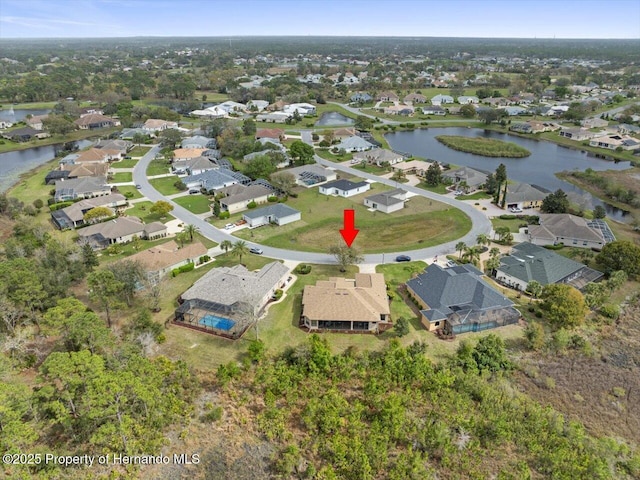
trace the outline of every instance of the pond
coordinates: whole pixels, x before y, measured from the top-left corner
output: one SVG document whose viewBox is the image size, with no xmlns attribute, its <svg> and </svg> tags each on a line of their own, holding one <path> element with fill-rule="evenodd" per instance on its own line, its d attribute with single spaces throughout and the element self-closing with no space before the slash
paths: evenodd
<svg viewBox="0 0 640 480">
<path fill-rule="evenodd" d="M 506 166 L 508 177 L 514 180 L 531 184 L 549 191 L 564 190 L 573 202 L 585 208 L 592 208 L 596 205 L 603 205 L 609 217 L 615 220 L 622 221 L 631 217 L 627 212 L 604 202 L 581 189 L 556 177 L 555 172 L 578 170 L 583 171 L 588 168 L 598 171 L 605 170 L 623 170 L 631 167 L 629 162 L 612 162 L 590 155 L 583 151 L 563 147 L 551 142 L 523 138 L 497 132 L 459 127 L 447 127 L 398 132 L 385 135 L 390 147 L 396 150 L 443 163 L 469 167 L 488 172 L 493 172 L 501 162 Z M 457 135 L 469 137 L 483 137 L 513 142 L 529 150 L 531 155 L 524 158 L 501 158 L 485 157 L 450 149 L 434 139 L 438 135 Z"/>
<path fill-rule="evenodd" d="M 4 107 L 0 111 L 0 121 L 8 121 L 14 123 L 22 121 L 26 118 L 27 115 L 31 115 L 34 116 L 47 114 L 52 111 L 49 109 L 19 109 L 15 110 L 10 107 Z"/>
<path fill-rule="evenodd" d="M 340 113 L 336 112 L 324 112 L 315 124 L 317 126 L 329 126 L 327 125 L 336 126 L 349 126 L 354 124 L 356 122 L 354 120 Z"/>
<path fill-rule="evenodd" d="M 12 151 L 0 154 L 0 193 L 5 191 L 16 182 L 21 174 L 26 172 L 55 158 L 56 154 L 61 149 L 62 144 L 42 146 L 16 151 Z M 94 143 L 89 140 L 81 140 L 74 143 L 81 149 L 85 148 Z"/>
</svg>

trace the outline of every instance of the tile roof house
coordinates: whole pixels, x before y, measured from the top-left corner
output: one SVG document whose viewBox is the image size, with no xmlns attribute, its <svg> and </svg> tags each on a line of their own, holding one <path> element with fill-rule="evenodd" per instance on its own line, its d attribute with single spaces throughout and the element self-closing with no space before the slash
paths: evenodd
<svg viewBox="0 0 640 480">
<path fill-rule="evenodd" d="M 127 201 L 124 195 L 115 193 L 107 195 L 81 200 L 67 207 L 51 212 L 51 218 L 54 225 L 60 229 L 76 228 L 84 225 L 84 215 L 90 210 L 97 207 L 105 207 L 111 209 L 113 215 L 122 207 L 126 206 Z"/>
<path fill-rule="evenodd" d="M 451 180 L 455 186 L 464 182 L 469 189 L 474 190 L 480 188 L 487 181 L 487 174 L 471 168 L 469 167 L 463 167 L 443 172 L 442 176 Z"/>
<path fill-rule="evenodd" d="M 599 250 L 607 243 L 607 241 L 600 229 L 592 227 L 588 221 L 583 218 L 568 214 L 539 214 L 539 225 L 528 225 L 528 238 L 529 242 L 539 246 L 563 244 L 569 246 L 584 248 L 591 248 Z"/>
<path fill-rule="evenodd" d="M 111 193 L 111 188 L 107 183 L 106 177 L 82 177 L 82 178 L 62 180 L 56 181 L 54 198 L 56 202 L 66 201 L 81 198 L 89 198 L 107 195 Z"/>
<path fill-rule="evenodd" d="M 200 174 L 209 170 L 217 169 L 218 165 L 205 156 L 198 156 L 185 160 L 173 161 L 171 165 L 171 169 L 174 173 L 179 174 L 195 175 Z"/>
<path fill-rule="evenodd" d="M 141 128 L 146 131 L 145 132 L 149 133 L 153 133 L 157 131 L 163 131 L 167 129 L 175 129 L 178 127 L 178 123 L 173 121 L 168 121 L 160 119 L 147 119 Z"/>
<path fill-rule="evenodd" d="M 503 284 L 515 289 L 524 291 L 530 281 L 535 280 L 542 285 L 558 283 L 565 283 L 581 289 L 587 284 L 600 278 L 603 274 L 587 267 L 583 264 L 575 261 L 544 248 L 528 242 L 524 242 L 513 247 L 511 254 L 500 258 L 500 265 L 495 272 L 495 278 Z"/>
<path fill-rule="evenodd" d="M 81 129 L 90 129 L 88 130 L 103 128 L 108 128 L 121 125 L 119 121 L 110 117 L 105 116 L 101 114 L 93 113 L 84 116 L 78 119 L 73 122 Z"/>
<path fill-rule="evenodd" d="M 195 148 L 192 147 L 188 148 L 180 148 L 173 151 L 174 154 L 173 161 L 183 160 L 187 160 L 193 158 L 201 156 L 206 150 L 206 148 Z"/>
<path fill-rule="evenodd" d="M 208 250 L 202 243 L 198 242 L 189 243 L 180 248 L 175 241 L 171 240 L 170 241 L 139 252 L 127 258 L 127 260 L 138 262 L 142 265 L 149 278 L 155 279 L 159 279 L 176 268 L 189 263 L 197 263 L 199 258 L 207 254 Z"/>
<path fill-rule="evenodd" d="M 343 197 L 350 197 L 364 192 L 370 190 L 371 184 L 365 181 L 355 182 L 344 179 L 340 179 L 324 184 L 319 187 L 319 193 L 326 195 L 335 195 Z"/>
<path fill-rule="evenodd" d="M 352 158 L 360 162 L 365 161 L 366 163 L 381 166 L 386 163 L 392 165 L 404 161 L 404 156 L 393 151 L 380 148 L 375 148 L 367 151 L 355 153 Z"/>
<path fill-rule="evenodd" d="M 185 322 L 200 320 L 196 316 L 208 313 L 234 317 L 238 320 L 245 315 L 249 317 L 259 315 L 276 290 L 282 286 L 290 269 L 280 262 L 271 262 L 262 267 L 259 271 L 250 271 L 242 265 L 214 268 L 209 271 L 180 296 L 179 301 L 181 305 L 176 311 L 175 320 Z"/>
<path fill-rule="evenodd" d="M 541 206 L 544 199 L 548 194 L 548 192 L 543 191 L 533 186 L 523 182 L 514 182 L 508 184 L 506 188 L 506 194 L 504 194 L 504 204 L 506 209 L 515 208 L 523 209 L 532 208 L 538 208 Z"/>
<path fill-rule="evenodd" d="M 262 204 L 267 202 L 267 198 L 272 194 L 272 190 L 261 185 L 251 185 L 243 187 L 242 191 L 225 197 L 220 200 L 220 206 L 222 211 L 227 211 L 231 214 L 239 212 L 248 208 L 248 205 L 253 202 L 257 204 Z"/>
<path fill-rule="evenodd" d="M 403 102 L 406 104 L 421 103 L 425 103 L 428 99 L 423 95 L 416 93 L 412 93 L 407 95 L 403 98 Z"/>
<path fill-rule="evenodd" d="M 470 264 L 447 268 L 443 268 L 434 262 L 421 274 L 407 281 L 406 285 L 408 293 L 421 307 L 421 321 L 430 332 L 441 329 L 446 333 L 460 334 L 471 331 L 480 331 L 515 323 L 520 319 L 520 312 L 514 308 L 513 302 L 493 288 L 482 278 L 484 274 Z"/>
<path fill-rule="evenodd" d="M 389 301 L 383 274 L 376 273 L 369 274 L 357 273 L 354 279 L 350 279 L 333 277 L 328 280 L 318 280 L 315 285 L 305 285 L 302 300 L 302 308 L 300 324 L 310 330 L 315 331 L 319 330 L 372 333 L 376 333 L 391 326 Z"/>
<path fill-rule="evenodd" d="M 98 149 L 102 149 L 112 151 L 118 151 L 121 156 L 125 156 L 127 152 L 133 148 L 133 143 L 129 141 L 120 139 L 112 139 L 108 140 L 100 140 L 93 146 Z"/>
<path fill-rule="evenodd" d="M 284 130 L 278 129 L 271 129 L 264 128 L 256 130 L 255 139 L 258 140 L 265 138 L 271 139 L 277 141 L 279 144 L 284 138 Z"/>
<path fill-rule="evenodd" d="M 301 214 L 298 210 L 281 203 L 277 203 L 264 207 L 246 211 L 243 215 L 243 220 L 245 220 L 250 228 L 254 228 L 269 224 L 275 224 L 279 226 L 285 225 L 301 219 Z"/>
<path fill-rule="evenodd" d="M 71 164 L 63 165 L 62 169 L 69 172 L 68 177 L 69 179 L 85 177 L 94 177 L 107 176 L 110 165 L 107 163 L 87 163 L 83 164 Z"/>
<path fill-rule="evenodd" d="M 414 174 L 423 177 L 428 169 L 432 162 L 428 162 L 421 160 L 411 160 L 402 162 L 396 164 L 391 167 L 394 172 L 398 171 L 402 171 L 406 174 Z"/>
<path fill-rule="evenodd" d="M 339 150 L 343 149 L 347 152 L 359 152 L 371 149 L 375 146 L 359 136 L 354 136 L 345 138 L 338 144 L 332 147 Z"/>
<path fill-rule="evenodd" d="M 387 91 L 381 93 L 377 95 L 377 100 L 385 102 L 395 102 L 399 101 L 399 96 L 392 92 Z"/>
<path fill-rule="evenodd" d="M 353 127 L 344 127 L 333 130 L 333 136 L 335 139 L 342 140 L 342 139 L 357 135 L 357 130 Z"/>
<path fill-rule="evenodd" d="M 90 149 L 80 152 L 73 162 L 76 164 L 107 163 L 108 161 L 119 159 L 123 156 L 119 150 L 113 150 L 101 148 L 90 148 Z"/>
<path fill-rule="evenodd" d="M 163 224 L 159 222 L 154 222 L 149 224 L 145 224 L 136 217 L 120 217 L 106 222 L 92 225 L 78 230 L 79 239 L 79 243 L 91 245 L 95 249 L 100 249 L 116 243 L 126 243 L 132 241 L 134 236 L 144 239 L 152 240 L 167 236 L 167 227 Z"/>
<path fill-rule="evenodd" d="M 37 130 L 42 130 L 43 128 L 43 120 L 47 119 L 49 115 L 47 114 L 43 114 L 45 115 L 36 115 L 32 116 L 29 118 L 25 118 L 25 122 L 27 126 L 31 127 Z"/>
<path fill-rule="evenodd" d="M 369 196 L 364 199 L 364 205 L 369 208 L 380 211 L 384 213 L 391 213 L 403 209 L 406 201 L 407 192 L 401 189 L 395 189 L 374 194 Z"/>
</svg>

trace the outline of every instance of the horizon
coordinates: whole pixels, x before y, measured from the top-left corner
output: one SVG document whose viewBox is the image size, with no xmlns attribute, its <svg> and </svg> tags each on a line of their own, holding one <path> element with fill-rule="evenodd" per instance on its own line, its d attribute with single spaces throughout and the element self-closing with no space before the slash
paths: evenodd
<svg viewBox="0 0 640 480">
<path fill-rule="evenodd" d="M 554 0 L 521 1 L 489 0 L 482 3 L 465 0 L 451 0 L 445 4 L 434 0 L 352 0 L 348 1 L 332 0 L 273 0 L 269 2 L 254 0 L 239 0 L 232 2 L 193 0 L 174 1 L 169 0 L 0 0 L 0 39 L 166 38 L 286 37 L 419 38 L 602 40 L 640 40 L 640 2 L 636 0 L 567 0 L 561 3 Z M 614 21 L 602 22 L 601 11 L 616 13 Z"/>
</svg>

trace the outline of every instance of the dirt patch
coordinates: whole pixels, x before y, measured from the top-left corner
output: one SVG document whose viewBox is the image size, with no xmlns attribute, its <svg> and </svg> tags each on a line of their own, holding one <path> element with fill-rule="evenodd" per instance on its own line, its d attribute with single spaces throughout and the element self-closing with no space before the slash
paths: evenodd
<svg viewBox="0 0 640 480">
<path fill-rule="evenodd" d="M 640 444 L 640 303 L 633 306 L 628 307 L 618 323 L 604 332 L 598 354 L 592 357 L 573 356 L 559 357 L 530 357 L 524 360 L 526 374 L 520 373 L 516 375 L 517 382 L 536 400 L 566 414 L 571 418 L 580 420 L 592 434 L 619 437 Z"/>
</svg>

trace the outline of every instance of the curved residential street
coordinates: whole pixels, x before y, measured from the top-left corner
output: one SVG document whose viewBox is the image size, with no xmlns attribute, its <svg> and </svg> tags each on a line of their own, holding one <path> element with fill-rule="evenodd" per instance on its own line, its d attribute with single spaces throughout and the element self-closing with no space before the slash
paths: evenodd
<svg viewBox="0 0 640 480">
<path fill-rule="evenodd" d="M 402 185 L 402 188 L 414 194 L 444 203 L 461 210 L 472 219 L 472 228 L 465 236 L 456 240 L 435 246 L 417 250 L 365 255 L 363 264 L 380 264 L 394 261 L 396 255 L 405 254 L 411 256 L 413 260 L 427 260 L 439 255 L 449 254 L 455 251 L 455 244 L 460 241 L 473 245 L 479 233 L 489 234 L 491 230 L 491 223 L 485 215 L 471 206 L 460 201 L 407 185 Z M 163 200 L 167 201 L 173 205 L 174 209 L 171 214 L 185 224 L 192 224 L 196 226 L 201 234 L 218 243 L 224 240 L 238 241 L 238 238 L 218 229 L 206 221 L 171 200 L 156 190 L 149 182 L 146 175 L 146 171 L 149 164 L 161 148 L 156 145 L 149 150 L 138 162 L 133 170 L 133 183 L 140 186 L 140 192 L 152 202 Z M 327 264 L 335 264 L 336 260 L 331 254 L 325 254 L 281 249 L 246 241 L 249 246 L 260 246 L 264 252 L 264 256 L 272 258 L 296 262 Z M 316 161 L 323 166 L 327 167 L 373 181 L 396 187 L 396 181 L 365 173 L 346 166 L 327 161 L 317 156 Z M 311 142 L 311 131 L 301 131 L 303 141 Z M 357 237 L 353 245 L 357 248 Z"/>
</svg>

